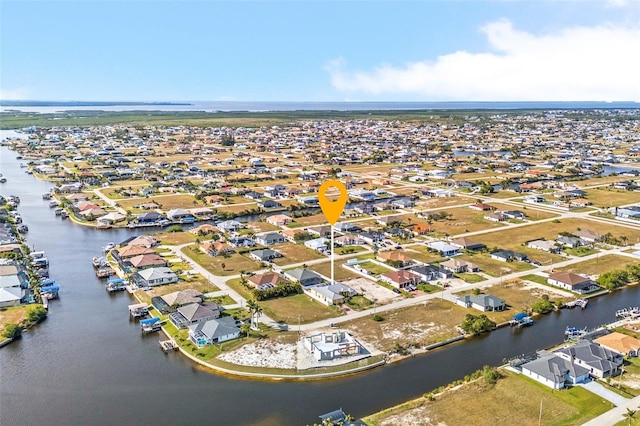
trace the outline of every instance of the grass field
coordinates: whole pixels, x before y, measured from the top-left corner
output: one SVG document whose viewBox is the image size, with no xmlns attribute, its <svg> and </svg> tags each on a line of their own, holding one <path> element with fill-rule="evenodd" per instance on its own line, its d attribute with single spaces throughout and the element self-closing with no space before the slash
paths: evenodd
<svg viewBox="0 0 640 426">
<path fill-rule="evenodd" d="M 232 254 L 227 257 L 221 256 L 211 256 L 202 252 L 195 246 L 190 246 L 183 249 L 183 253 L 194 260 L 197 263 L 202 266 L 214 275 L 226 276 L 238 274 L 242 271 L 250 271 L 258 269 L 259 267 L 257 262 L 243 255 L 236 253 Z M 222 267 L 223 262 L 225 267 L 223 269 Z"/>
<path fill-rule="evenodd" d="M 274 264 L 281 266 L 312 261 L 313 260 L 328 258 L 312 249 L 302 245 L 286 242 L 288 243 L 278 244 L 272 248 L 280 253 L 285 257 L 274 259 Z"/>
<path fill-rule="evenodd" d="M 558 391 L 554 391 L 530 379 L 501 369 L 503 376 L 495 385 L 486 384 L 482 379 L 445 393 L 437 397 L 435 401 L 420 398 L 375 414 L 363 419 L 368 424 L 374 426 L 393 426 L 403 424 L 438 425 L 472 425 L 476 426 L 511 425 L 579 425 L 611 409 L 614 405 L 579 387 Z M 419 423 L 414 422 L 419 419 Z"/>
<path fill-rule="evenodd" d="M 199 237 L 189 232 L 165 232 L 152 235 L 158 240 L 160 245 L 180 245 L 188 243 L 194 243 Z"/>
<path fill-rule="evenodd" d="M 586 194 L 586 198 L 590 200 L 596 207 L 606 208 L 636 203 L 640 203 L 640 192 L 613 189 L 613 188 L 602 187 L 602 188 L 587 189 Z"/>
<path fill-rule="evenodd" d="M 493 259 L 492 259 L 488 253 L 476 253 L 470 252 L 459 257 L 459 259 L 466 260 L 479 266 L 481 271 L 491 276 L 496 277 L 514 272 L 524 271 L 535 268 L 534 266 L 528 263 L 522 262 L 505 262 Z"/>
<path fill-rule="evenodd" d="M 313 322 L 342 315 L 342 312 L 336 307 L 330 307 L 312 299 L 305 294 L 298 294 L 282 298 L 278 298 L 259 302 L 259 304 L 262 308 L 264 313 L 274 320 L 279 322 L 281 321 L 292 326 L 298 323 L 299 318 L 301 324 Z"/>
<path fill-rule="evenodd" d="M 27 305 L 20 306 L 0 308 L 0 335 L 4 329 L 4 326 L 11 323 L 18 324 L 26 318 Z M 0 340 L 4 340 L 4 338 L 0 337 Z"/>
<path fill-rule="evenodd" d="M 486 278 L 480 275 L 472 273 L 458 273 L 454 275 L 456 276 L 456 277 L 461 279 L 468 283 L 476 283 L 481 282 L 486 280 Z"/>
<path fill-rule="evenodd" d="M 640 260 L 625 256 L 613 255 L 607 255 L 574 264 L 556 269 L 558 270 L 565 271 L 581 274 L 594 275 L 598 275 L 604 272 L 616 269 L 623 269 L 628 265 L 633 264 L 637 265 L 640 264 Z"/>
<path fill-rule="evenodd" d="M 359 277 L 359 275 L 349 270 L 342 267 L 346 260 L 336 260 L 334 266 L 335 266 L 334 277 L 335 280 L 343 280 L 351 278 Z M 329 259 L 325 262 L 309 266 L 309 270 L 310 269 L 319 273 L 327 277 L 331 277 L 331 264 Z"/>
</svg>

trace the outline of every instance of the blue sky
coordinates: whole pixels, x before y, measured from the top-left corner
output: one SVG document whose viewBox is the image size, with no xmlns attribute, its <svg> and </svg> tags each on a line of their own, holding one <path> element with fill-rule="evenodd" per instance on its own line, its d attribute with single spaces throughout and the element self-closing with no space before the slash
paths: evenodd
<svg viewBox="0 0 640 426">
<path fill-rule="evenodd" d="M 640 101 L 640 0 L 380 1 L 268 1 L 62 1 L 0 0 L 0 99 L 164 101 L 213 100 L 260 101 L 442 101 L 549 100 Z"/>
</svg>

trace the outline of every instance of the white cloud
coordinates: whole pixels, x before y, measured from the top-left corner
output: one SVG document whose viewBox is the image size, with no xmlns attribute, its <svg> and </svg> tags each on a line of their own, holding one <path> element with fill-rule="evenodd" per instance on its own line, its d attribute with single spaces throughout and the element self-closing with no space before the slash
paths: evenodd
<svg viewBox="0 0 640 426">
<path fill-rule="evenodd" d="M 23 100 L 28 99 L 29 94 L 30 90 L 26 88 L 22 88 L 8 89 L 0 88 L 0 100 Z"/>
<path fill-rule="evenodd" d="M 553 34 L 536 35 L 515 29 L 508 20 L 489 23 L 481 29 L 492 49 L 488 52 L 478 53 L 459 51 L 440 56 L 434 61 L 424 61 L 409 63 L 403 66 L 381 65 L 370 71 L 349 71 L 343 59 L 332 60 L 326 67 L 331 77 L 332 85 L 341 92 L 372 95 L 378 98 L 411 98 L 415 100 L 504 101 L 528 100 L 533 101 L 640 101 L 640 27 L 629 28 L 607 25 L 592 27 L 571 27 Z"/>
</svg>

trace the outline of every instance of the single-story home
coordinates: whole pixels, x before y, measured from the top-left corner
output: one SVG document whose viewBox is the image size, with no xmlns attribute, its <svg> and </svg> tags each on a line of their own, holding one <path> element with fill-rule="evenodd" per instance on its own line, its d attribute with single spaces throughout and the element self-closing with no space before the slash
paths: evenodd
<svg viewBox="0 0 640 426">
<path fill-rule="evenodd" d="M 286 277 L 293 281 L 298 282 L 303 286 L 308 286 L 320 284 L 323 280 L 322 276 L 316 272 L 309 269 L 300 268 L 296 268 L 296 269 L 285 271 L 284 274 Z"/>
<path fill-rule="evenodd" d="M 555 272 L 550 274 L 547 280 L 547 283 L 564 289 L 580 293 L 583 292 L 595 284 L 590 278 L 569 272 Z"/>
<path fill-rule="evenodd" d="M 550 240 L 538 239 L 536 240 L 528 241 L 526 244 L 527 247 L 552 253 L 556 253 L 560 251 L 560 247 L 558 247 L 557 242 Z"/>
<path fill-rule="evenodd" d="M 439 241 L 431 242 L 426 244 L 427 247 L 438 252 L 440 252 L 445 256 L 453 256 L 460 253 L 460 248 L 457 246 L 449 244 L 445 242 Z"/>
<path fill-rule="evenodd" d="M 149 268 L 135 273 L 132 277 L 133 280 L 138 286 L 143 287 L 154 286 L 168 284 L 178 282 L 179 278 L 169 267 L 158 267 L 156 268 Z"/>
<path fill-rule="evenodd" d="M 275 232 L 270 232 L 256 236 L 256 242 L 260 245 L 264 245 L 266 246 L 280 243 L 284 243 L 286 240 L 285 236 L 279 233 Z"/>
<path fill-rule="evenodd" d="M 502 311 L 506 309 L 506 305 L 505 301 L 492 295 L 484 294 L 475 295 L 471 294 L 472 295 L 456 296 L 456 304 L 466 308 L 473 308 L 483 312 L 494 311 Z"/>
<path fill-rule="evenodd" d="M 493 259 L 507 262 L 508 261 L 525 261 L 529 258 L 524 254 L 512 251 L 506 250 L 499 250 L 494 252 L 490 253 L 490 257 Z"/>
<path fill-rule="evenodd" d="M 252 284 L 256 288 L 261 289 L 265 289 L 274 287 L 278 285 L 283 284 L 287 282 L 283 277 L 276 273 L 272 272 L 261 274 L 256 274 L 248 278 L 248 282 Z"/>
<path fill-rule="evenodd" d="M 283 226 L 291 222 L 293 222 L 293 219 L 289 216 L 282 214 L 278 214 L 267 217 L 266 221 L 271 224 L 277 226 Z"/>
<path fill-rule="evenodd" d="M 470 262 L 465 261 L 460 259 L 451 258 L 446 261 L 440 264 L 441 267 L 450 271 L 454 273 L 467 272 L 477 272 L 480 268 L 476 265 Z"/>
<path fill-rule="evenodd" d="M 240 337 L 240 329 L 236 324 L 236 320 L 232 317 L 229 316 L 215 319 L 210 319 L 204 322 L 199 322 L 189 326 L 189 337 L 191 341 L 199 347 L 220 343 Z"/>
<path fill-rule="evenodd" d="M 176 311 L 171 313 L 169 316 L 170 321 L 179 329 L 187 328 L 189 325 L 200 322 L 203 322 L 220 317 L 220 308 L 216 303 L 210 302 L 206 302 L 202 303 L 193 303 L 178 307 Z"/>
<path fill-rule="evenodd" d="M 470 239 L 466 237 L 462 237 L 458 238 L 454 238 L 449 242 L 453 245 L 459 247 L 462 249 L 474 251 L 477 250 L 481 250 L 486 248 L 486 245 L 475 241 Z"/>
<path fill-rule="evenodd" d="M 380 279 L 384 281 L 397 288 L 402 289 L 406 288 L 412 285 L 417 285 L 420 281 L 421 277 L 417 274 L 410 271 L 404 270 L 400 270 L 398 271 L 391 271 L 380 275 Z"/>
<path fill-rule="evenodd" d="M 424 265 L 411 268 L 411 271 L 419 276 L 420 281 L 427 283 L 431 281 L 442 279 L 448 279 L 453 277 L 453 273 L 450 271 L 441 267 L 436 266 L 432 265 Z"/>
<path fill-rule="evenodd" d="M 304 244 L 306 247 L 319 251 L 326 250 L 328 246 L 329 240 L 323 237 L 319 238 L 305 241 Z"/>
<path fill-rule="evenodd" d="M 304 291 L 311 297 L 328 306 L 333 305 L 338 305 L 343 303 L 345 298 L 357 295 L 357 291 L 348 286 L 341 283 L 333 283 L 335 284 L 323 285 L 317 285 L 305 287 Z"/>
<path fill-rule="evenodd" d="M 263 249 L 261 250 L 254 250 L 249 253 L 251 257 L 257 261 L 266 261 L 264 262 L 270 261 L 276 258 L 283 257 L 280 253 L 274 250 L 270 249 Z"/>
<path fill-rule="evenodd" d="M 556 390 L 564 388 L 566 383 L 574 384 L 583 383 L 587 381 L 589 377 L 589 369 L 579 365 L 575 364 L 570 361 L 553 354 L 547 354 L 539 358 L 521 365 L 522 374 L 535 380 L 551 388 Z"/>
</svg>

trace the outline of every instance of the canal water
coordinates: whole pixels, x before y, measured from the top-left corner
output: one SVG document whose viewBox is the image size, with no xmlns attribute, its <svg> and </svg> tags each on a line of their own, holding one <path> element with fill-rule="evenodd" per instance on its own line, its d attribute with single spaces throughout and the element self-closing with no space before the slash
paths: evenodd
<svg viewBox="0 0 640 426">
<path fill-rule="evenodd" d="M 293 425 L 313 424 L 318 415 L 339 408 L 359 417 L 421 395 L 434 388 L 460 378 L 486 364 L 499 365 L 506 358 L 562 342 L 565 326 L 595 327 L 613 320 L 615 310 L 640 303 L 640 286 L 590 301 L 587 310 L 564 311 L 545 316 L 532 327 L 520 330 L 505 328 L 477 338 L 358 375 L 326 381 L 298 382 L 276 382 L 243 380 L 217 375 L 201 368 L 176 353 L 164 354 L 158 346 L 159 335 L 141 336 L 138 324 L 129 321 L 127 307 L 131 300 L 127 292 L 109 296 L 94 274 L 90 261 L 108 241 L 120 242 L 135 233 L 131 230 L 94 230 L 57 218 L 40 195 L 52 186 L 25 174 L 13 152 L 0 146 L 0 170 L 9 180 L 0 187 L 3 195 L 17 194 L 22 200 L 19 210 L 30 231 L 27 238 L 30 247 L 46 251 L 51 263 L 51 276 L 62 286 L 60 299 L 52 301 L 48 320 L 23 335 L 22 339 L 0 349 L 0 425 L 140 424 Z"/>
</svg>

